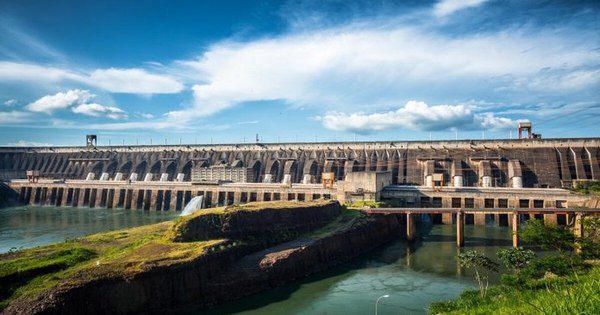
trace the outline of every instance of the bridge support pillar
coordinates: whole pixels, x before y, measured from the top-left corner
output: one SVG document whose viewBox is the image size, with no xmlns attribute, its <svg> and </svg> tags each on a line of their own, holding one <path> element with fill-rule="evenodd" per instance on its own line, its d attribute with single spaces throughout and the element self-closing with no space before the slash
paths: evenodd
<svg viewBox="0 0 600 315">
<path fill-rule="evenodd" d="M 442 213 L 442 223 L 445 224 L 450 224 L 450 226 L 453 222 L 453 214 L 451 213 Z"/>
<path fill-rule="evenodd" d="M 474 214 L 474 224 L 477 225 L 485 225 L 486 223 L 486 215 L 484 214 Z"/>
<path fill-rule="evenodd" d="M 511 215 L 512 239 L 512 243 L 515 248 L 519 246 L 519 237 L 518 233 L 519 227 L 519 214 L 516 212 Z"/>
<path fill-rule="evenodd" d="M 456 227 L 457 229 L 456 234 L 457 240 L 456 238 L 457 243 L 457 247 L 463 247 L 464 245 L 464 214 L 460 211 L 456 213 Z"/>
<path fill-rule="evenodd" d="M 406 232 L 407 240 L 410 241 L 414 241 L 416 234 L 416 219 L 415 215 L 411 213 L 407 213 L 406 218 Z"/>
<path fill-rule="evenodd" d="M 544 222 L 546 226 L 557 226 L 558 224 L 557 214 L 544 214 L 543 216 L 544 218 Z"/>
</svg>

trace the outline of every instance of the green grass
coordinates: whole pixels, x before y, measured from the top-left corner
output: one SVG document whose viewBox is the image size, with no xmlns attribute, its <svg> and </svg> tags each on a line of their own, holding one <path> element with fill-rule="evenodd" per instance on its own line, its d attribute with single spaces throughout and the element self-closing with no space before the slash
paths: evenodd
<svg viewBox="0 0 600 315">
<path fill-rule="evenodd" d="M 164 235 L 175 225 L 185 221 L 188 217 L 180 217 L 174 220 L 133 228 L 96 234 L 56 244 L 13 252 L 0 255 L 0 312 L 13 300 L 22 296 L 31 296 L 58 284 L 69 286 L 76 286 L 87 281 L 100 278 L 115 277 L 128 278 L 153 268 L 173 265 L 194 260 L 210 252 L 242 244 L 220 239 L 202 241 L 180 242 L 172 242 Z M 315 200 L 306 202 L 285 202 L 279 201 L 258 203 L 204 210 L 189 217 L 210 213 L 221 213 L 233 211 L 258 211 L 262 209 L 305 207 L 325 204 L 332 201 Z M 356 215 L 356 211 L 346 210 L 344 217 Z"/>
<path fill-rule="evenodd" d="M 356 219 L 360 217 L 365 216 L 365 213 L 361 211 L 356 209 L 351 209 L 344 206 L 339 216 L 335 218 L 332 222 L 318 229 L 314 230 L 307 234 L 308 237 L 315 238 L 322 238 L 332 234 L 338 231 L 349 227 L 356 222 Z"/>
<path fill-rule="evenodd" d="M 96 234 L 66 242 L 30 249 L 0 255 L 0 309 L 5 308 L 11 300 L 23 295 L 32 295 L 59 283 L 75 285 L 99 277 L 128 277 L 153 267 L 169 265 L 191 260 L 203 255 L 207 249 L 225 242 L 225 240 L 213 240 L 201 242 L 179 243 L 168 242 L 163 239 L 164 231 L 174 222 L 168 221 L 157 224 L 122 230 Z"/>
<path fill-rule="evenodd" d="M 587 273 L 582 275 L 571 275 L 560 277 L 552 277 L 532 280 L 528 280 L 525 285 L 519 289 L 513 286 L 501 285 L 490 288 L 485 298 L 481 298 L 479 292 L 475 290 L 464 291 L 456 300 L 433 303 L 429 309 L 430 314 L 547 314 L 600 314 L 600 266 L 596 266 Z"/>
<path fill-rule="evenodd" d="M 596 180 L 592 181 L 584 181 L 579 183 L 573 188 L 570 190 L 577 192 L 585 194 L 589 194 L 600 195 L 600 180 Z"/>
</svg>

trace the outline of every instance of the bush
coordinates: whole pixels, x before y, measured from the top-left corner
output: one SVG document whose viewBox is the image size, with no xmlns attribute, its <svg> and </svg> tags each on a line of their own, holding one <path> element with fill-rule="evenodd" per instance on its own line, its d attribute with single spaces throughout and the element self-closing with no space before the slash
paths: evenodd
<svg viewBox="0 0 600 315">
<path fill-rule="evenodd" d="M 519 235 L 527 242 L 539 245 L 542 249 L 549 250 L 555 250 L 561 253 L 568 250 L 573 250 L 575 245 L 575 237 L 567 227 L 561 226 L 546 226 L 542 220 L 527 220 L 524 228 Z"/>
<path fill-rule="evenodd" d="M 590 266 L 584 263 L 582 259 L 578 257 L 571 257 L 559 255 L 560 256 L 548 256 L 534 261 L 520 272 L 521 276 L 527 279 L 538 279 L 543 277 L 548 272 L 560 276 L 564 276 L 574 274 L 574 273 L 579 274 L 583 273 L 589 270 Z"/>
</svg>

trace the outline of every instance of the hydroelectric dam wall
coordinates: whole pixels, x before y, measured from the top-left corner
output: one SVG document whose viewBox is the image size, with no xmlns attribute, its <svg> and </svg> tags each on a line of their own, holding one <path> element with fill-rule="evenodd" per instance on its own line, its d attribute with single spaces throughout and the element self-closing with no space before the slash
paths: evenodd
<svg viewBox="0 0 600 315">
<path fill-rule="evenodd" d="M 329 198 L 336 198 L 336 187 L 323 188 L 320 183 L 323 173 L 333 174 L 335 181 L 343 181 L 350 173 L 373 172 L 390 174 L 388 185 L 430 186 L 434 183 L 446 187 L 519 188 L 537 188 L 568 187 L 579 181 L 600 179 L 600 138 L 577 138 L 569 139 L 419 141 L 406 141 L 251 144 L 131 146 L 0 148 L 0 180 L 11 181 L 10 186 L 19 193 L 22 202 L 66 206 L 81 206 L 165 210 L 180 210 L 193 196 L 204 195 L 209 206 L 248 201 Z M 216 168 L 244 169 L 244 182 L 191 182 L 194 170 Z M 27 171 L 38 171 L 40 176 L 39 182 L 31 183 L 25 180 Z"/>
</svg>

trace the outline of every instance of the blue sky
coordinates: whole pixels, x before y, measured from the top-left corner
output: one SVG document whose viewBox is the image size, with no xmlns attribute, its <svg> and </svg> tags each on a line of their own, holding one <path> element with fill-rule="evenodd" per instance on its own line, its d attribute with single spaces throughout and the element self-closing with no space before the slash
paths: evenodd
<svg viewBox="0 0 600 315">
<path fill-rule="evenodd" d="M 462 0 L 416 1 L 365 0 L 361 1 L 49 1 L 7 0 L 0 2 L 0 145 L 82 145 L 86 134 L 98 134 L 99 144 L 202 143 L 230 143 L 253 142 L 257 133 L 263 142 L 364 140 L 481 139 L 516 137 L 516 122 L 528 119 L 543 137 L 600 137 L 600 1 L 526 1 Z"/>
</svg>

